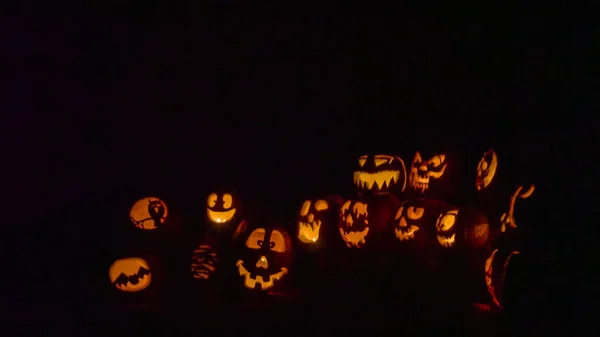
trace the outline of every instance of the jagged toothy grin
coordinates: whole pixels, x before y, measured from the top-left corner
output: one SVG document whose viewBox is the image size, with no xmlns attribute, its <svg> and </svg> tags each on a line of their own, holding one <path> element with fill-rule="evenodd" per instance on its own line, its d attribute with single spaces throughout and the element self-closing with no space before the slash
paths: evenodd
<svg viewBox="0 0 600 337">
<path fill-rule="evenodd" d="M 305 243 L 315 242 L 318 241 L 319 237 L 321 222 L 320 220 L 316 220 L 311 223 L 304 222 L 300 221 L 298 223 L 298 236 L 301 241 Z"/>
<path fill-rule="evenodd" d="M 396 228 L 394 230 L 397 238 L 401 241 L 407 240 L 414 239 L 414 233 L 420 229 L 417 226 L 413 225 L 410 226 L 405 229 L 407 230 Z"/>
<path fill-rule="evenodd" d="M 366 243 L 365 239 L 368 234 L 369 230 L 369 228 L 368 227 L 361 231 L 357 231 L 347 232 L 345 231 L 341 228 L 339 229 L 341 237 L 346 243 L 349 248 L 353 248 L 354 247 L 359 248 Z"/>
<path fill-rule="evenodd" d="M 420 179 L 417 178 L 416 180 L 412 182 L 412 188 L 416 190 L 421 190 L 419 191 L 423 192 L 428 189 L 429 183 L 427 182 L 419 182 Z M 428 179 L 427 180 L 428 182 Z"/>
<path fill-rule="evenodd" d="M 360 188 L 363 188 L 369 190 L 376 190 L 381 191 L 389 188 L 395 186 L 398 181 L 400 177 L 400 171 L 396 170 L 388 170 L 374 173 L 359 171 L 354 172 L 354 184 Z"/>
<path fill-rule="evenodd" d="M 246 288 L 251 289 L 255 289 L 256 284 L 260 285 L 261 289 L 264 290 L 269 289 L 273 287 L 276 281 L 280 280 L 282 277 L 288 273 L 288 268 L 282 267 L 280 271 L 276 273 L 268 275 L 266 280 L 260 275 L 256 275 L 253 279 L 250 272 L 243 266 L 243 260 L 237 260 L 236 265 L 240 276 L 244 277 L 244 284 Z"/>
<path fill-rule="evenodd" d="M 437 234 L 437 239 L 439 243 L 442 247 L 448 248 L 453 246 L 455 241 L 455 235 L 457 234 L 453 234 L 453 235 L 449 237 L 438 235 Z"/>
</svg>

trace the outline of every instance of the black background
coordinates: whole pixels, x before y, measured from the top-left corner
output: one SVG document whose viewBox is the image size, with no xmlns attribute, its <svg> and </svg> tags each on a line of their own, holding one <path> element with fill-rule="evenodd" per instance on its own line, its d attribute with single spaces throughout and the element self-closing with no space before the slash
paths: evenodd
<svg viewBox="0 0 600 337">
<path fill-rule="evenodd" d="M 159 194 L 186 205 L 200 204 L 209 190 L 221 184 L 236 186 L 257 203 L 276 208 L 295 207 L 301 195 L 352 191 L 351 171 L 357 156 L 364 152 L 395 152 L 408 157 L 421 145 L 457 149 L 465 153 L 487 147 L 500 148 L 516 157 L 512 164 L 533 175 L 538 186 L 537 213 L 548 216 L 533 225 L 556 252 L 560 236 L 572 235 L 564 223 L 573 217 L 567 204 L 574 194 L 569 189 L 584 173 L 592 152 L 582 157 L 575 144 L 597 145 L 594 123 L 581 123 L 590 106 L 585 98 L 591 56 L 585 48 L 591 31 L 584 21 L 562 15 L 508 15 L 412 16 L 401 11 L 358 7 L 341 9 L 225 4 L 202 5 L 173 2 L 161 5 L 150 2 L 117 1 L 57 8 L 8 8 L 0 23 L 3 72 L 1 139 L 5 182 L 2 187 L 4 229 L 20 236 L 8 246 L 30 252 L 34 262 L 39 250 L 50 256 L 73 245 L 79 235 L 96 231 L 80 219 L 93 209 L 106 209 L 143 194 Z M 78 224 L 63 220 L 77 213 Z"/>
</svg>

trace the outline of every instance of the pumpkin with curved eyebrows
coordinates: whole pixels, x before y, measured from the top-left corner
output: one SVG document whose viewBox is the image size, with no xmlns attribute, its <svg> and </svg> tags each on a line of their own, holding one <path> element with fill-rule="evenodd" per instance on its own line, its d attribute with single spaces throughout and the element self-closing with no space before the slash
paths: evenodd
<svg viewBox="0 0 600 337">
<path fill-rule="evenodd" d="M 283 280 L 287 277 L 292 260 L 292 243 L 288 233 L 283 227 L 271 222 L 267 222 L 263 224 L 255 223 L 251 224 L 245 221 L 239 227 L 236 231 L 238 240 L 239 238 L 235 262 L 236 270 L 242 284 L 246 289 L 264 292 L 270 292 L 277 288 Z"/>
<path fill-rule="evenodd" d="M 437 240 L 439 244 L 439 247 L 448 248 L 464 247 L 469 248 L 483 248 L 488 242 L 490 230 L 489 227 L 489 222 L 485 215 L 480 211 L 473 207 L 455 207 L 450 207 L 438 217 L 435 224 Z"/>
<path fill-rule="evenodd" d="M 368 193 L 378 194 L 382 194 L 394 192 L 403 192 L 406 186 L 406 168 L 403 160 L 397 156 L 380 154 L 376 155 L 363 155 L 358 158 L 358 167 L 354 172 L 354 183 L 360 191 Z"/>
</svg>

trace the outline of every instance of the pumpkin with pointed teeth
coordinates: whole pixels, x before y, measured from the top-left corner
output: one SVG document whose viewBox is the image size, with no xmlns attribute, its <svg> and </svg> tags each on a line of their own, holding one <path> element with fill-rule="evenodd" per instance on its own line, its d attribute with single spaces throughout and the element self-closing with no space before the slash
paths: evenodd
<svg viewBox="0 0 600 337">
<path fill-rule="evenodd" d="M 406 184 L 406 168 L 403 160 L 397 156 L 380 154 L 376 155 L 363 155 L 358 158 L 358 167 L 354 172 L 354 183 L 361 192 L 377 194 L 398 193 L 404 191 Z"/>
</svg>

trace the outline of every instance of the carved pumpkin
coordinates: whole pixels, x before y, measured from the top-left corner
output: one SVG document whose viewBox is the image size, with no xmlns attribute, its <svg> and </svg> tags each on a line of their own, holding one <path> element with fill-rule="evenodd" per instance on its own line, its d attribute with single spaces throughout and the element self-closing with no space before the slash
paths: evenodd
<svg viewBox="0 0 600 337">
<path fill-rule="evenodd" d="M 331 226 L 335 227 L 339 209 L 343 200 L 338 196 L 328 196 L 327 198 L 317 199 L 312 199 L 303 201 L 297 216 L 297 237 L 300 242 L 305 245 L 316 246 L 322 246 L 327 236 L 331 231 Z"/>
<path fill-rule="evenodd" d="M 403 192 L 406 186 L 406 168 L 404 162 L 400 157 L 380 154 L 381 155 L 362 155 L 358 160 L 358 167 L 354 173 L 354 183 L 361 191 L 369 193 L 380 194 L 392 192 Z"/>
<path fill-rule="evenodd" d="M 423 195 L 430 187 L 430 185 L 435 183 L 444 176 L 448 164 L 446 160 L 447 156 L 442 153 L 434 155 L 430 157 L 423 157 L 419 151 L 417 151 L 411 164 L 409 178 L 409 185 L 411 189 Z"/>
<path fill-rule="evenodd" d="M 117 259 L 111 266 L 109 270 L 109 276 L 111 284 L 120 291 L 129 292 L 137 292 L 148 288 L 152 279 L 151 275 L 152 275 L 149 264 L 144 259 L 136 257 L 130 257 L 132 258 Z"/>
<path fill-rule="evenodd" d="M 250 225 L 245 220 L 236 231 L 239 237 L 244 237 L 243 246 L 239 247 L 235 263 L 238 274 L 242 281 L 244 287 L 251 290 L 266 291 L 270 291 L 277 286 L 288 273 L 292 258 L 292 244 L 288 233 L 282 227 L 270 224 L 264 225 Z"/>
<path fill-rule="evenodd" d="M 191 267 L 191 271 L 193 278 L 201 280 L 205 280 L 210 278 L 216 270 L 218 261 L 219 260 L 218 256 L 217 251 L 211 244 L 206 243 L 202 243 L 193 251 Z"/>
<path fill-rule="evenodd" d="M 238 198 L 235 194 L 228 192 L 213 192 L 207 197 L 206 214 L 207 218 L 210 223 L 219 227 L 226 226 L 234 221 L 239 212 L 238 208 L 239 204 Z"/>
<path fill-rule="evenodd" d="M 145 230 L 154 230 L 163 226 L 166 224 L 169 214 L 167 206 L 161 199 L 154 197 L 146 197 L 135 202 L 130 211 L 130 218 L 132 222 L 137 228 Z"/>
<path fill-rule="evenodd" d="M 444 213 L 440 214 L 436 222 L 436 236 L 440 247 L 449 248 L 459 247 L 476 248 L 482 248 L 488 243 L 489 233 L 489 224 L 488 220 L 484 214 L 478 210 L 472 207 L 450 207 Z"/>
<path fill-rule="evenodd" d="M 366 238 L 370 230 L 370 216 L 367 203 L 363 201 L 356 201 L 348 200 L 341 206 L 340 213 L 339 231 L 343 240 L 349 248 L 362 248 L 366 243 Z"/>
<path fill-rule="evenodd" d="M 496 173 L 498 169 L 498 157 L 496 153 L 492 148 L 484 153 L 479 162 L 477 166 L 475 184 L 476 190 L 479 192 L 489 187 L 494 180 Z"/>
<path fill-rule="evenodd" d="M 423 247 L 428 246 L 436 240 L 435 235 L 436 222 L 440 214 L 444 212 L 448 206 L 442 201 L 419 198 L 404 201 L 396 213 L 395 220 L 394 235 L 400 242 L 407 243 L 413 243 L 418 246 Z"/>
<path fill-rule="evenodd" d="M 513 257 L 520 254 L 520 252 L 516 250 L 506 250 L 494 249 L 485 262 L 485 282 L 493 304 L 500 309 L 503 307 L 502 302 L 505 288 L 507 271 L 508 271 L 511 260 Z"/>
</svg>

